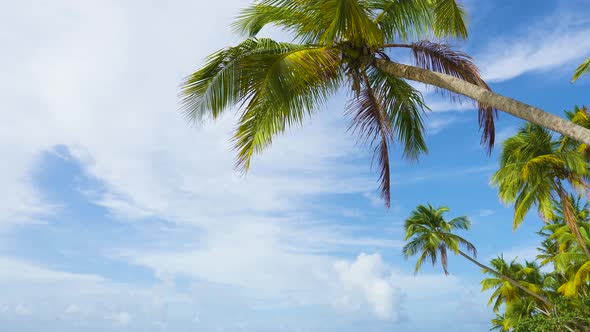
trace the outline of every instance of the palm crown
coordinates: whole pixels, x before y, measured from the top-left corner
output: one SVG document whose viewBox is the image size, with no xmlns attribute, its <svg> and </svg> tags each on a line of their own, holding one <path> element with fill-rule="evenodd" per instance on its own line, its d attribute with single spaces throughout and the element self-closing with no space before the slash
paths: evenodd
<svg viewBox="0 0 590 332">
<path fill-rule="evenodd" d="M 410 217 L 406 219 L 404 227 L 406 231 L 405 240 L 409 241 L 403 248 L 403 253 L 406 258 L 419 254 L 415 267 L 415 273 L 419 270 L 424 262 L 429 260 L 434 267 L 439 257 L 445 274 L 448 274 L 448 265 L 447 252 L 450 251 L 455 254 L 460 253 L 460 247 L 464 248 L 473 255 L 476 256 L 476 248 L 471 243 L 452 232 L 456 230 L 468 230 L 470 227 L 470 222 L 468 218 L 464 216 L 458 217 L 448 221 L 445 220 L 443 215 L 450 210 L 446 207 L 435 208 L 428 203 L 428 206 L 420 205 L 413 211 Z"/>
<path fill-rule="evenodd" d="M 453 0 L 262 0 L 243 10 L 233 27 L 248 38 L 237 46 L 226 48 L 211 55 L 204 67 L 188 77 L 181 88 L 186 113 L 191 119 L 198 120 L 207 117 L 217 118 L 228 108 L 237 104 L 242 110 L 234 137 L 237 166 L 245 171 L 249 168 L 252 155 L 270 145 L 274 136 L 283 132 L 287 127 L 301 123 L 303 119 L 324 104 L 342 86 L 353 92 L 346 111 L 351 121 L 351 129 L 373 147 L 380 169 L 380 191 L 388 206 L 390 199 L 390 172 L 389 147 L 396 140 L 403 148 L 404 158 L 415 159 L 427 150 L 424 138 L 423 114 L 426 107 L 420 93 L 403 79 L 385 71 L 375 64 L 377 60 L 389 60 L 387 49 L 394 47 L 410 49 L 418 67 L 454 76 L 489 90 L 468 54 L 453 51 L 448 45 L 419 40 L 434 37 L 450 37 L 463 38 L 467 36 L 461 7 Z M 483 129 L 482 141 L 491 149 L 494 142 L 494 109 L 480 103 L 480 125 Z M 266 25 L 273 25 L 286 31 L 294 37 L 295 43 L 287 43 L 256 37 Z"/>
<path fill-rule="evenodd" d="M 568 185 L 579 190 L 588 188 L 587 178 L 589 174 L 588 164 L 582 151 L 586 147 L 563 140 L 554 140 L 549 132 L 545 129 L 529 123 L 522 127 L 517 134 L 504 142 L 500 163 L 500 168 L 492 178 L 492 182 L 498 186 L 500 198 L 507 203 L 514 203 L 514 229 L 522 223 L 526 214 L 533 206 L 537 206 L 538 214 L 548 220 L 554 217 L 554 202 L 559 202 L 563 212 L 564 220 L 588 256 L 590 254 L 577 226 L 572 203 L 566 189 Z"/>
</svg>

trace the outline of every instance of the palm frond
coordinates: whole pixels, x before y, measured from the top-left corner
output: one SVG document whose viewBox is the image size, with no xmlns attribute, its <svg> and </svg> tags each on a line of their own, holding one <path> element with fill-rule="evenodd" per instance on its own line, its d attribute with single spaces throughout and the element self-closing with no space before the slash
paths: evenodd
<svg viewBox="0 0 590 332">
<path fill-rule="evenodd" d="M 237 167 L 247 170 L 253 153 L 260 151 L 271 142 L 273 136 L 283 131 L 287 126 L 300 123 L 305 116 L 322 104 L 338 87 L 340 55 L 336 49 L 281 43 L 268 39 L 250 38 L 239 45 L 214 54 L 204 68 L 189 76 L 182 88 L 183 101 L 187 115 L 196 120 L 210 113 L 214 119 L 230 106 L 240 104 L 245 105 L 234 140 L 238 154 Z"/>
<path fill-rule="evenodd" d="M 421 93 L 415 89 L 401 78 L 389 75 L 376 68 L 369 73 L 369 78 L 376 95 L 379 96 L 384 109 L 387 114 L 393 130 L 396 140 L 402 144 L 404 157 L 413 160 L 417 159 L 419 155 L 428 152 L 424 136 L 424 125 L 422 117 L 427 106 L 424 103 Z"/>
<path fill-rule="evenodd" d="M 368 2 L 371 9 L 380 12 L 374 20 L 384 33 L 386 42 L 415 40 L 427 37 L 429 32 L 432 32 L 434 23 L 433 6 L 429 0 L 400 0 L 396 1 L 386 0 L 369 0 Z"/>
<path fill-rule="evenodd" d="M 471 221 L 466 216 L 463 216 L 452 219 L 449 223 L 452 229 L 467 230 L 469 230 L 471 226 Z"/>
<path fill-rule="evenodd" d="M 249 56 L 278 52 L 284 45 L 265 39 L 250 38 L 236 46 L 223 49 L 209 56 L 205 65 L 199 70 L 187 77 L 181 87 L 180 93 L 185 114 L 193 121 L 198 121 L 208 116 L 216 119 L 227 108 L 241 101 L 245 97 L 247 86 L 247 75 L 241 71 L 240 61 Z"/>
<path fill-rule="evenodd" d="M 575 71 L 572 78 L 572 82 L 575 82 L 578 78 L 587 73 L 590 71 L 590 57 L 586 59 Z"/>
<path fill-rule="evenodd" d="M 466 38 L 468 34 L 466 26 L 463 18 L 465 15 L 463 8 L 454 0 L 432 0 L 434 7 L 434 11 L 435 21 L 434 30 L 437 36 L 441 37 L 450 36 L 461 38 Z"/>
<path fill-rule="evenodd" d="M 277 26 L 285 31 L 293 34 L 295 38 L 305 43 L 312 43 L 317 42 L 319 36 L 323 33 L 322 16 L 318 1 L 284 0 L 263 0 L 253 4 L 240 12 L 236 20 L 232 25 L 234 31 L 250 37 L 254 37 L 266 26 L 271 24 Z"/>
<path fill-rule="evenodd" d="M 449 45 L 426 41 L 422 41 L 408 45 L 412 50 L 415 64 L 419 67 L 430 70 L 453 76 L 486 89 L 491 90 L 481 76 L 477 67 L 470 56 L 465 53 L 453 50 Z M 482 144 L 486 146 L 490 154 L 495 141 L 495 127 L 494 120 L 497 115 L 497 110 L 478 101 L 478 119 L 480 128 L 482 131 Z M 439 89 L 438 91 L 449 94 L 453 100 L 461 101 L 461 96 Z M 439 2 L 454 2 L 451 0 L 445 0 Z"/>
<path fill-rule="evenodd" d="M 373 12 L 367 7 L 357 0 L 323 0 L 320 7 L 325 20 L 330 22 L 323 33 L 319 40 L 321 44 L 330 46 L 345 40 L 355 47 L 367 45 L 370 47 L 375 47 L 383 44 L 384 38 L 383 32 L 379 28 L 377 24 L 373 22 L 372 18 Z"/>
<path fill-rule="evenodd" d="M 394 135 L 389 117 L 383 108 L 380 97 L 375 94 L 367 75 L 363 73 L 364 85 L 358 97 L 351 100 L 347 106 L 347 114 L 352 117 L 351 128 L 354 133 L 358 134 L 374 148 L 374 156 L 378 161 L 379 169 L 380 173 L 379 178 L 379 188 L 382 196 L 385 201 L 386 206 L 390 207 L 390 188 L 391 184 L 390 175 L 389 150 L 389 144 L 393 141 Z"/>
</svg>

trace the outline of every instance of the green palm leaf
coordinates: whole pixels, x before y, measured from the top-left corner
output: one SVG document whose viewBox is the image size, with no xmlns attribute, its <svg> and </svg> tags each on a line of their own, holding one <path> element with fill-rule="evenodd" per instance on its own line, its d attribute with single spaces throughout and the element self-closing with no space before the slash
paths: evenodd
<svg viewBox="0 0 590 332">
<path fill-rule="evenodd" d="M 572 78 L 572 82 L 574 82 L 581 76 L 589 72 L 590 70 L 590 57 L 584 61 L 576 70 Z"/>
</svg>

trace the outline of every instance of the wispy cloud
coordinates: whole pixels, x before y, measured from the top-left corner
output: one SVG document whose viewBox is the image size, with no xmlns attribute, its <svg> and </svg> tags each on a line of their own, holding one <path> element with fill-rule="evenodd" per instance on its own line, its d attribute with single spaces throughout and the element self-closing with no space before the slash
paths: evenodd
<svg viewBox="0 0 590 332">
<path fill-rule="evenodd" d="M 105 280 L 98 275 L 86 274 L 80 274 L 65 272 L 41 266 L 9 257 L 0 257 L 0 281 L 15 281 L 46 282 L 100 282 Z"/>
<path fill-rule="evenodd" d="M 435 135 L 439 133 L 445 129 L 451 126 L 457 122 L 457 119 L 454 117 L 432 117 L 427 120 L 427 121 L 426 125 L 428 134 L 433 135 Z"/>
<path fill-rule="evenodd" d="M 496 214 L 497 211 L 493 209 L 482 209 L 484 210 L 480 210 L 477 212 L 477 216 L 482 217 L 488 217 Z"/>
<path fill-rule="evenodd" d="M 519 76 L 525 73 L 552 69 L 561 68 L 570 75 L 575 68 L 576 61 L 588 56 L 588 51 L 590 47 L 590 22 L 579 14 L 559 11 L 554 17 L 542 19 L 525 30 L 517 31 L 510 37 L 497 38 L 487 46 L 486 50 L 476 57 L 481 68 L 485 79 L 490 82 L 498 82 L 508 80 Z"/>
</svg>

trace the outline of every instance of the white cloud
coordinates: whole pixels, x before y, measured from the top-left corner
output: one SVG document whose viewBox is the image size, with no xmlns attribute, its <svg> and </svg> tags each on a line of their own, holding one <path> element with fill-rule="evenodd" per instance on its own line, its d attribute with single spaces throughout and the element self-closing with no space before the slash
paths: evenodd
<svg viewBox="0 0 590 332">
<path fill-rule="evenodd" d="M 433 135 L 435 135 L 439 133 L 443 130 L 451 126 L 457 122 L 457 119 L 454 117 L 430 117 L 426 123 L 427 130 L 428 134 Z"/>
<path fill-rule="evenodd" d="M 14 312 L 16 315 L 23 316 L 27 316 L 32 314 L 32 310 L 27 305 L 20 303 L 14 307 Z"/>
<path fill-rule="evenodd" d="M 125 312 L 120 312 L 113 314 L 106 317 L 108 319 L 106 320 L 111 320 L 117 324 L 120 325 L 124 326 L 128 325 L 131 319 L 131 315 L 129 313 Z"/>
<path fill-rule="evenodd" d="M 339 261 L 335 263 L 334 267 L 336 270 L 339 278 L 346 288 L 352 289 L 352 291 L 360 291 L 362 298 L 367 302 L 378 317 L 385 320 L 399 320 L 398 303 L 399 291 L 395 289 L 390 280 L 388 273 L 391 273 L 379 254 L 374 254 L 370 255 L 363 253 L 358 256 L 354 262 Z M 347 306 L 354 306 L 355 299 L 351 299 L 349 295 L 345 295 L 340 298 L 340 304 Z"/>
<path fill-rule="evenodd" d="M 182 239 L 190 238 L 190 244 L 158 234 L 159 230 L 149 229 L 157 240 L 176 244 L 165 251 L 152 244 L 115 243 L 123 248 L 117 257 L 155 272 L 164 282 L 163 289 L 141 288 L 130 285 L 113 285 L 100 276 L 59 271 L 10 258 L 0 258 L 0 281 L 21 286 L 11 299 L 26 297 L 30 303 L 42 303 L 30 308 L 36 315 L 40 306 L 51 316 L 58 304 L 46 303 L 54 295 L 59 301 L 59 313 L 129 325 L 141 322 L 137 309 L 160 324 L 167 316 L 159 298 L 183 299 L 182 309 L 199 302 L 201 293 L 189 294 L 189 301 L 172 289 L 176 277 L 188 277 L 189 281 L 240 289 L 231 299 L 238 298 L 241 291 L 255 290 L 256 296 L 274 296 L 268 307 L 278 303 L 277 295 L 297 293 L 283 301 L 299 304 L 314 302 L 329 303 L 340 295 L 358 303 L 357 294 L 381 319 L 399 319 L 399 287 L 412 296 L 407 305 L 443 298 L 456 287 L 454 279 L 406 276 L 385 265 L 379 255 L 360 255 L 354 262 L 336 261 L 334 251 L 358 252 L 367 248 L 399 249 L 401 242 L 379 237 L 358 238 L 353 228 L 328 225 L 313 218 L 314 200 L 319 195 L 355 193 L 373 197 L 376 178 L 368 178 L 368 162 L 359 166 L 346 162 L 365 158 L 345 131 L 346 124 L 339 120 L 342 106 L 336 103 L 302 130 L 295 129 L 278 138 L 266 154 L 255 159 L 251 173 L 244 178 L 234 171 L 229 139 L 235 120 L 231 115 L 200 128 L 189 127 L 177 111 L 177 87 L 182 77 L 200 65 L 205 54 L 232 43 L 227 24 L 243 0 L 209 2 L 205 11 L 200 1 L 181 1 L 159 6 L 142 6 L 140 11 L 116 1 L 50 2 L 33 10 L 19 2 L 7 22 L 23 35 L 0 34 L 2 44 L 15 49 L 16 58 L 8 52 L 0 54 L 0 67 L 6 80 L 0 83 L 7 123 L 0 132 L 0 151 L 11 162 L 0 165 L 0 186 L 4 199 L 0 205 L 0 223 L 32 222 L 54 211 L 34 183 L 33 174 L 43 153 L 63 144 L 88 175 L 103 183 L 105 190 L 84 192 L 90 200 L 110 211 L 116 218 L 141 222 L 146 216 L 160 219 L 172 229 L 189 229 Z M 19 19 L 25 15 L 36 22 L 33 27 Z M 49 281 L 63 286 L 52 288 L 40 287 Z M 203 25 L 215 33 L 201 33 Z M 215 299 L 218 294 L 207 294 L 206 300 Z M 465 173 L 453 169 L 453 175 Z"/>
<path fill-rule="evenodd" d="M 488 217 L 493 215 L 496 214 L 497 211 L 492 209 L 482 209 L 477 212 L 477 215 L 480 217 Z"/>
<path fill-rule="evenodd" d="M 80 312 L 81 310 L 79 306 L 75 304 L 71 304 L 67 306 L 64 312 L 67 314 L 75 314 Z"/>
<path fill-rule="evenodd" d="M 0 281 L 16 281 L 45 282 L 99 282 L 104 279 L 100 276 L 88 274 L 78 274 L 58 271 L 12 258 L 6 257 L 0 257 Z"/>
<path fill-rule="evenodd" d="M 522 31 L 516 31 L 511 37 L 499 38 L 492 42 L 480 56 L 476 56 L 484 77 L 489 82 L 505 81 L 519 76 L 525 73 L 530 72 L 561 68 L 569 75 L 573 73 L 578 61 L 588 56 L 587 52 L 590 47 L 590 41 L 587 37 L 590 33 L 590 26 L 588 20 L 576 13 L 558 12 L 555 16 L 544 19 Z"/>
</svg>

